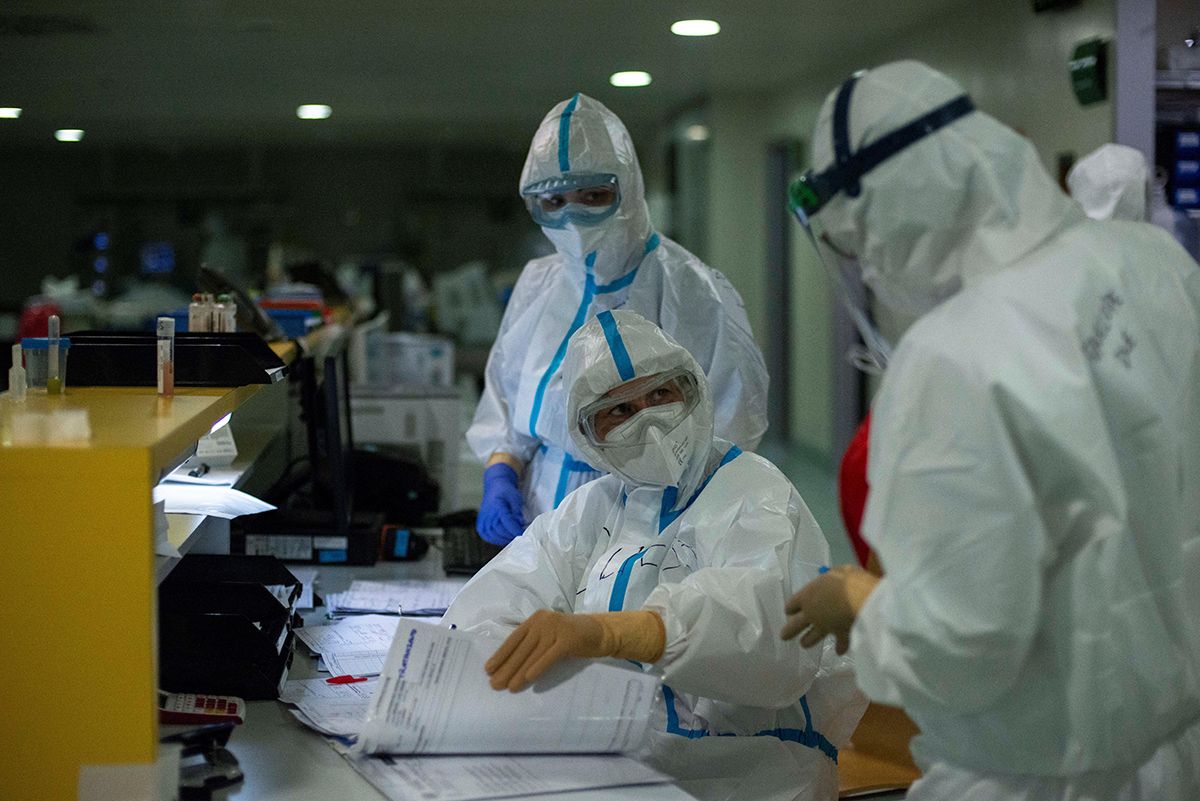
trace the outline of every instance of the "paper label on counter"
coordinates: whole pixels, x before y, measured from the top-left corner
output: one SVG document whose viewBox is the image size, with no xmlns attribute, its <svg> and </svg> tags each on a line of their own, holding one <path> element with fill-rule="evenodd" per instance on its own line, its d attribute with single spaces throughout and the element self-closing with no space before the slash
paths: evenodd
<svg viewBox="0 0 1200 801">
<path fill-rule="evenodd" d="M 312 546 L 314 549 L 327 550 L 346 550 L 348 547 L 348 538 L 339 536 L 314 536 L 312 539 Z"/>
<path fill-rule="evenodd" d="M 244 547 L 246 555 L 272 555 L 282 559 L 293 559 L 308 560 L 312 558 L 313 544 L 313 537 L 296 535 L 284 536 L 246 534 Z"/>
</svg>

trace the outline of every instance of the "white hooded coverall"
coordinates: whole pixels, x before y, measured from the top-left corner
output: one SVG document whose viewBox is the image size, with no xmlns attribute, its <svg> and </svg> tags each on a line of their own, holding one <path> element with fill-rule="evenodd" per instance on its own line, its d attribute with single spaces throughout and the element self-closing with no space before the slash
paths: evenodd
<svg viewBox="0 0 1200 801">
<path fill-rule="evenodd" d="M 1072 167 L 1067 176 L 1067 184 L 1072 198 L 1078 202 L 1089 218 L 1099 220 L 1123 220 L 1145 222 L 1149 183 L 1145 158 L 1141 152 L 1129 146 L 1109 143 L 1102 146 L 1081 159 Z"/>
<path fill-rule="evenodd" d="M 484 390 L 466 439 L 479 459 L 501 450 L 528 464 L 521 479 L 525 522 L 558 504 L 573 489 L 601 475 L 573 445 L 567 431 L 562 363 L 570 336 L 599 311 L 627 307 L 659 325 L 696 358 L 712 386 L 717 434 L 750 451 L 756 447 L 766 428 L 767 375 L 761 352 L 755 343 L 740 296 L 724 276 L 651 227 L 638 160 L 630 136 L 619 119 L 601 103 L 581 94 L 554 106 L 535 133 L 521 177 L 521 187 L 568 172 L 616 174 L 621 204 L 613 216 L 577 236 L 571 231 L 544 229 L 556 246 L 557 253 L 528 262 L 517 281 L 487 363 Z"/>
<path fill-rule="evenodd" d="M 858 255 L 868 277 L 887 294 L 925 300 L 927 311 L 898 342 L 873 408 L 868 499 L 862 531 L 887 571 L 850 631 L 859 686 L 874 700 L 904 707 L 922 730 L 912 748 L 926 775 L 909 791 L 908 799 L 1192 801 L 1200 797 L 1200 329 L 1200 270 L 1165 232 L 1144 223 L 1089 221 L 1049 178 L 1030 142 L 983 113 L 975 111 L 911 145 L 863 176 L 860 195 L 838 194 L 815 218 L 837 248 Z M 916 62 L 900 62 L 869 71 L 859 79 L 849 105 L 849 143 L 859 149 L 964 92 L 952 80 Z M 832 97 L 825 103 L 814 136 L 816 170 L 831 164 Z"/>
<path fill-rule="evenodd" d="M 661 615 L 667 636 L 663 658 L 646 669 L 662 674 L 663 688 L 654 710 L 645 758 L 702 799 L 772 800 L 835 799 L 838 785 L 835 759 L 865 708 L 847 659 L 820 648 L 807 651 L 780 639 L 785 597 L 815 576 L 828 559 L 828 543 L 791 483 L 768 461 L 712 436 L 712 400 L 702 371 L 692 356 L 655 326 L 633 313 L 615 310 L 589 322 L 572 338 L 563 369 L 570 396 L 568 418 L 576 421 L 580 408 L 634 375 L 641 377 L 684 366 L 695 375 L 702 395 L 695 409 L 697 434 L 685 447 L 688 462 L 678 487 L 633 486 L 614 472 L 582 487 L 535 521 L 467 584 L 448 611 L 444 622 L 502 639 L 539 608 L 578 613 L 649 609 Z M 603 453 L 578 434 L 574 443 L 591 462 L 604 465 Z M 621 376 L 608 338 L 626 351 L 631 373 Z"/>
</svg>

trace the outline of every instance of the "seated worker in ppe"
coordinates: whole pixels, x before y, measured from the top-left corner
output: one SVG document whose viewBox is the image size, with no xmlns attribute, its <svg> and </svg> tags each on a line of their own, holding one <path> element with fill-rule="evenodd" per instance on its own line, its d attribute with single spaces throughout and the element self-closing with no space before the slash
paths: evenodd
<svg viewBox="0 0 1200 801">
<path fill-rule="evenodd" d="M 872 700 L 903 707 L 922 730 L 912 749 L 924 772 L 907 799 L 1158 801 L 1195 800 L 1200 783 L 1200 413 L 1200 270 L 1166 232 L 1145 223 L 1091 221 L 1048 175 L 1030 142 L 974 107 L 957 82 L 917 62 L 897 62 L 851 78 L 825 101 L 814 134 L 814 170 L 793 187 L 793 204 L 838 250 L 858 256 L 867 281 L 885 303 L 924 311 L 894 347 L 873 410 L 868 468 L 870 488 L 862 531 L 886 574 L 880 580 L 855 567 L 838 567 L 809 584 L 790 600 L 786 634 L 811 647 L 830 634 L 853 657 L 858 683 Z"/>
<path fill-rule="evenodd" d="M 603 311 L 572 336 L 564 367 L 572 441 L 589 462 L 612 472 L 572 492 L 557 508 L 540 516 L 465 586 L 448 611 L 444 622 L 495 637 L 498 648 L 486 667 L 497 690 L 520 690 L 561 659 L 610 657 L 635 660 L 662 677 L 663 687 L 652 715 L 646 758 L 702 799 L 833 799 L 837 792 L 836 755 L 866 707 L 855 686 L 849 663 L 829 652 L 807 651 L 778 639 L 786 596 L 817 573 L 828 558 L 827 542 L 795 489 L 771 463 L 713 436 L 712 399 L 707 379 L 694 358 L 659 328 L 631 311 Z"/>
<path fill-rule="evenodd" d="M 716 433 L 749 450 L 756 447 L 766 428 L 767 374 L 761 353 L 754 341 L 740 296 L 727 280 L 677 244 L 652 230 L 637 156 L 625 126 L 609 109 L 587 96 L 577 95 L 554 106 L 535 133 L 520 180 L 520 191 L 533 218 L 554 245 L 557 253 L 528 262 L 516 283 L 486 367 L 484 391 L 466 436 L 472 450 L 487 463 L 477 528 L 483 539 L 501 546 L 520 534 L 534 517 L 557 506 L 569 492 L 603 474 L 572 442 L 566 418 L 566 389 L 561 371 L 569 337 L 602 310 L 625 307 L 656 323 L 697 359 L 712 388 Z"/>
<path fill-rule="evenodd" d="M 1081 159 L 1072 166 L 1066 179 L 1071 197 L 1077 201 L 1089 218 L 1097 220 L 1124 220 L 1142 222 L 1146 220 L 1148 186 L 1148 173 L 1145 158 L 1139 150 L 1125 145 L 1106 144 Z"/>
</svg>

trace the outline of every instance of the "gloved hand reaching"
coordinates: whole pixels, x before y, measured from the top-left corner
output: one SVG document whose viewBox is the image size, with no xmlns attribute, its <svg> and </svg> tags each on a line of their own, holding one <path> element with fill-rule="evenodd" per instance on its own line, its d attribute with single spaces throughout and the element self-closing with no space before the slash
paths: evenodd
<svg viewBox="0 0 1200 801">
<path fill-rule="evenodd" d="M 520 691 L 538 678 L 553 665 L 566 658 L 589 658 L 612 657 L 652 663 L 661 658 L 665 645 L 665 628 L 658 614 L 651 611 L 629 611 L 589 614 L 562 613 L 543 609 L 534 613 L 513 632 L 485 664 L 492 688 L 498 690 Z"/>
<path fill-rule="evenodd" d="M 523 498 L 520 491 L 518 474 L 509 464 L 497 463 L 487 468 L 483 475 L 483 494 L 476 526 L 478 534 L 487 542 L 501 546 L 506 545 L 513 539 L 523 533 L 525 526 L 522 511 Z"/>
<path fill-rule="evenodd" d="M 827 571 L 810 582 L 787 601 L 785 608 L 788 619 L 781 633 L 783 640 L 789 640 L 801 634 L 800 645 L 806 648 L 816 645 L 829 635 L 835 636 L 835 652 L 842 655 L 848 650 L 850 631 L 859 612 L 880 578 L 856 566 L 842 565 Z"/>
</svg>

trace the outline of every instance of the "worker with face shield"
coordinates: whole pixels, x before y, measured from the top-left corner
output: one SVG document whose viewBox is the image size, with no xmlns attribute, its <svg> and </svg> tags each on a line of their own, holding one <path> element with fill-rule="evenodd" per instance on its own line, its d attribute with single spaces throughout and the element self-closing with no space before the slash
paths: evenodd
<svg viewBox="0 0 1200 801">
<path fill-rule="evenodd" d="M 658 324 L 697 359 L 712 388 L 716 432 L 748 450 L 756 447 L 766 428 L 767 375 L 762 356 L 752 336 L 741 298 L 729 282 L 686 250 L 652 229 L 638 160 L 627 130 L 614 114 L 594 99 L 578 94 L 552 108 L 536 132 L 520 179 L 520 190 L 531 216 L 554 245 L 556 253 L 527 263 L 514 289 L 486 367 L 484 391 L 466 438 L 476 454 L 487 462 L 477 527 L 483 539 L 502 545 L 519 535 L 535 516 L 558 505 L 571 490 L 603 474 L 573 443 L 567 426 L 563 361 L 570 336 L 602 310 L 628 308 Z"/>
<path fill-rule="evenodd" d="M 1089 220 L 1047 174 L 1030 142 L 977 109 L 955 81 L 917 62 L 896 62 L 853 77 L 827 98 L 814 132 L 814 169 L 792 188 L 796 213 L 840 250 L 861 260 L 864 277 L 885 303 L 907 304 L 923 313 L 896 343 L 874 405 L 868 469 L 870 486 L 862 532 L 886 571 L 882 579 L 842 566 L 812 581 L 789 601 L 786 635 L 812 647 L 831 637 L 853 656 L 859 684 L 872 700 L 903 707 L 922 730 L 912 749 L 925 774 L 909 791 L 908 799 L 1159 801 L 1194 799 L 1200 783 L 1200 449 L 1200 271 L 1169 235 L 1152 225 Z"/>
<path fill-rule="evenodd" d="M 611 658 L 635 660 L 662 678 L 644 757 L 702 799 L 833 799 L 837 792 L 836 756 L 865 708 L 847 660 L 826 649 L 806 650 L 778 638 L 787 595 L 817 575 L 829 559 L 826 540 L 796 490 L 771 463 L 713 435 L 713 398 L 704 371 L 690 353 L 655 325 L 630 310 L 603 311 L 573 334 L 563 368 L 571 440 L 583 459 L 610 473 L 570 493 L 558 507 L 541 515 L 466 585 L 448 611 L 444 622 L 496 638 L 497 650 L 486 666 L 495 689 L 518 692 L 563 658 Z"/>
</svg>

